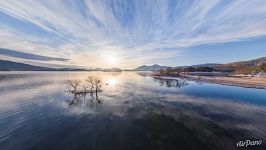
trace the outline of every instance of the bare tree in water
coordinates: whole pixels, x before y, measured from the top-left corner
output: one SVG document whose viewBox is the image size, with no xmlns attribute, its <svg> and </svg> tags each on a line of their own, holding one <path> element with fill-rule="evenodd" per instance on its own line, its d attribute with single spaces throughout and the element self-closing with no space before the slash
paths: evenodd
<svg viewBox="0 0 266 150">
<path fill-rule="evenodd" d="M 69 81 L 69 84 L 72 90 L 66 91 L 72 93 L 74 97 L 73 96 L 73 100 L 70 103 L 70 105 L 81 102 L 80 99 L 82 97 L 83 97 L 85 101 L 86 97 L 86 95 L 89 94 L 91 95 L 91 102 L 93 102 L 94 98 L 94 92 L 95 94 L 96 101 L 97 103 L 101 103 L 101 102 L 98 98 L 98 92 L 102 92 L 101 85 L 101 80 L 98 78 L 93 76 L 89 76 L 85 81 L 86 81 L 86 84 L 82 84 L 82 81 L 80 80 L 73 80 Z"/>
<path fill-rule="evenodd" d="M 102 92 L 101 87 L 101 80 L 96 77 L 91 76 L 90 75 L 86 81 L 90 84 L 91 90 L 91 91 L 95 90 L 96 98 L 98 97 L 98 92 Z"/>
<path fill-rule="evenodd" d="M 81 85 L 82 81 L 80 80 L 73 80 L 69 81 L 70 86 L 74 89 L 71 91 L 77 91 L 78 87 Z"/>
</svg>

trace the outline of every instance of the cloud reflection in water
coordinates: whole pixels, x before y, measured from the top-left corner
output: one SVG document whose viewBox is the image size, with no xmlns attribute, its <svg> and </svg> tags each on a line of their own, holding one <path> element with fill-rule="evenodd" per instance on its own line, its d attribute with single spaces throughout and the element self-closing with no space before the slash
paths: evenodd
<svg viewBox="0 0 266 150">
<path fill-rule="evenodd" d="M 111 147 L 115 149 L 229 149 L 235 149 L 235 143 L 240 140 L 247 139 L 266 139 L 265 129 L 266 121 L 265 117 L 266 113 L 265 105 L 247 103 L 242 101 L 242 97 L 235 98 L 231 95 L 227 95 L 227 99 L 209 97 L 206 95 L 203 97 L 191 94 L 185 91 L 196 85 L 191 82 L 183 88 L 165 88 L 156 83 L 153 79 L 146 76 L 141 76 L 133 72 L 125 72 L 115 75 L 107 73 L 97 72 L 63 73 L 57 72 L 44 74 L 28 73 L 22 78 L 18 75 L 7 81 L 3 74 L 0 75 L 2 88 L 0 92 L 1 99 L 0 116 L 0 149 L 63 149 L 107 149 Z M 111 79 L 116 79 L 116 84 L 103 86 L 103 93 L 99 94 L 99 98 L 104 101 L 99 105 L 76 105 L 72 107 L 68 107 L 66 100 L 72 97 L 63 93 L 66 86 L 65 81 L 72 79 L 84 79 L 89 75 L 97 75 L 105 84 Z M 261 94 L 254 95 L 251 89 L 237 88 L 238 90 L 244 91 L 245 95 L 257 99 L 262 99 L 266 96 L 266 92 L 262 90 L 255 90 Z M 203 90 L 213 88 L 208 84 L 202 84 Z M 223 89 L 233 90 L 222 85 Z M 265 148 L 264 144 L 257 148 Z M 8 82 L 13 83 L 8 86 L 2 86 L 3 85 L 8 85 Z M 30 144 L 22 144 L 26 142 Z"/>
</svg>

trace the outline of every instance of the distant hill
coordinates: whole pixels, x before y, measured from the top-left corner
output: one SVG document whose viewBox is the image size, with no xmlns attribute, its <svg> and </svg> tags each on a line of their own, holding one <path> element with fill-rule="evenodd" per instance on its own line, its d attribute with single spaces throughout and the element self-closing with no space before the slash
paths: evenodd
<svg viewBox="0 0 266 150">
<path fill-rule="evenodd" d="M 169 68 L 174 69 L 180 69 L 190 67 L 198 68 L 199 67 L 212 67 L 217 66 L 222 64 L 211 63 L 207 63 L 205 64 L 201 64 L 189 66 L 185 66 L 173 67 L 165 66 L 161 66 L 157 64 L 155 64 L 151 66 L 143 65 L 136 68 L 133 70 L 142 71 L 153 71 L 165 69 Z"/>
<path fill-rule="evenodd" d="M 50 68 L 35 66 L 27 64 L 20 63 L 9 61 L 4 60 L 0 60 L 0 70 L 3 71 L 40 71 L 51 70 L 51 68 Z"/>
<path fill-rule="evenodd" d="M 72 68 L 52 68 L 37 66 L 21 63 L 14 62 L 5 60 L 0 60 L 0 71 L 85 71 L 84 69 Z"/>
<path fill-rule="evenodd" d="M 222 66 L 233 67 L 252 67 L 259 66 L 264 63 L 266 63 L 266 57 L 262 57 L 257 59 L 246 61 L 242 61 L 230 63 L 222 65 Z"/>
<path fill-rule="evenodd" d="M 151 66 L 144 65 L 136 68 L 133 70 L 140 71 L 154 71 L 164 69 L 166 69 L 170 67 L 163 66 L 157 65 L 159 64 L 155 64 Z"/>
<path fill-rule="evenodd" d="M 236 74 L 249 74 L 253 72 L 266 72 L 266 57 L 256 59 L 247 61 L 242 61 L 230 63 L 214 66 L 215 69 L 225 71 L 230 71 L 235 73 Z"/>
<path fill-rule="evenodd" d="M 196 65 L 188 66 L 170 67 L 157 65 L 157 64 L 150 66 L 144 65 L 139 67 L 133 70 L 142 71 L 152 71 L 161 70 L 169 68 L 173 70 L 173 69 L 182 71 L 187 72 L 209 72 L 216 71 L 227 72 L 235 74 L 250 74 L 254 73 L 265 72 L 266 74 L 266 57 L 256 59 L 247 61 L 242 61 L 224 64 L 209 63 Z"/>
</svg>

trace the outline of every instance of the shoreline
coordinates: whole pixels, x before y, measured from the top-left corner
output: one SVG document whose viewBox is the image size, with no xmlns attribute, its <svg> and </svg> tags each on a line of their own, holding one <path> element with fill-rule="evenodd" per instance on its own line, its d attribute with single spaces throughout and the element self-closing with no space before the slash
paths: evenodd
<svg viewBox="0 0 266 150">
<path fill-rule="evenodd" d="M 183 78 L 188 80 L 197 81 L 208 83 L 212 83 L 224 85 L 233 86 L 237 86 L 247 88 L 265 89 L 266 91 L 266 78 L 260 77 L 218 77 L 200 76 L 184 76 Z"/>
<path fill-rule="evenodd" d="M 224 85 L 231 86 L 235 86 L 247 88 L 264 89 L 266 90 L 266 78 L 260 77 L 222 77 L 204 76 L 195 76 L 188 75 L 179 77 L 169 76 L 153 76 L 157 78 L 172 79 L 184 79 L 189 81 L 193 81 L 206 83 L 210 83 Z"/>
</svg>

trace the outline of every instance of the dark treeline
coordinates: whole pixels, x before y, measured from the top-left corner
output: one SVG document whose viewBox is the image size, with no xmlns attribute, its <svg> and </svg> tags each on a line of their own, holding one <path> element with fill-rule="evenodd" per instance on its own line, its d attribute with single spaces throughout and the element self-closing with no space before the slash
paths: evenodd
<svg viewBox="0 0 266 150">
<path fill-rule="evenodd" d="M 162 76 L 160 75 L 169 76 L 181 76 L 181 73 L 188 72 L 212 72 L 217 71 L 217 70 L 211 67 L 184 67 L 182 68 L 173 68 L 175 69 L 171 68 L 164 69 L 162 70 L 154 71 L 153 75 L 156 76 Z"/>
<path fill-rule="evenodd" d="M 210 67 L 203 67 L 199 66 L 201 67 L 189 67 L 181 68 L 180 71 L 183 72 L 211 72 L 218 71 L 214 68 Z"/>
<path fill-rule="evenodd" d="M 166 69 L 155 71 L 153 73 L 154 76 L 163 76 L 161 75 L 166 76 L 180 76 L 180 72 L 181 73 L 179 69 L 173 69 L 167 68 L 169 69 Z"/>
</svg>

